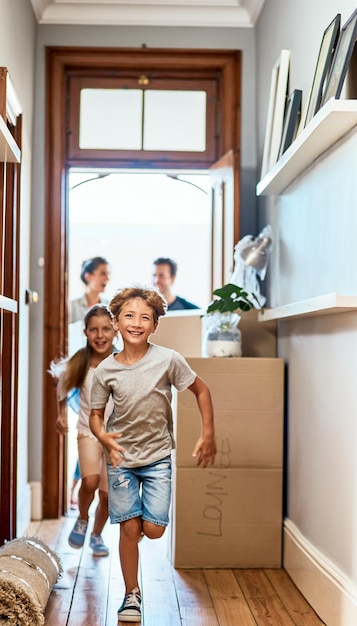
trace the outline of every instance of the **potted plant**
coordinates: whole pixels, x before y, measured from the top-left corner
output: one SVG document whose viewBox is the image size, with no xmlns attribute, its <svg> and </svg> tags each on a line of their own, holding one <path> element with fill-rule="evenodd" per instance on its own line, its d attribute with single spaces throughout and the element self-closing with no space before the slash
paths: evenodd
<svg viewBox="0 0 357 626">
<path fill-rule="evenodd" d="M 207 308 L 206 312 L 207 320 L 207 330 L 205 340 L 205 351 L 207 356 L 225 357 L 229 356 L 240 357 L 242 353 L 241 348 L 241 332 L 237 327 L 241 317 L 241 313 L 254 308 L 262 309 L 258 299 L 254 293 L 248 293 L 242 287 L 229 283 L 213 291 L 214 298 Z"/>
</svg>

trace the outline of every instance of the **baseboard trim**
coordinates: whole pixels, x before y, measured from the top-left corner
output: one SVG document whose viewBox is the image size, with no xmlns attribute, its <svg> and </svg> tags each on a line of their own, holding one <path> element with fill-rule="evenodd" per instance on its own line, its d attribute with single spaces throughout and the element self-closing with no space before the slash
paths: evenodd
<svg viewBox="0 0 357 626">
<path fill-rule="evenodd" d="M 357 622 L 357 586 L 330 560 L 306 539 L 291 520 L 286 519 L 284 523 L 284 552 L 283 563 L 284 567 L 300 591 L 324 623 L 328 626 L 354 626 Z"/>
</svg>

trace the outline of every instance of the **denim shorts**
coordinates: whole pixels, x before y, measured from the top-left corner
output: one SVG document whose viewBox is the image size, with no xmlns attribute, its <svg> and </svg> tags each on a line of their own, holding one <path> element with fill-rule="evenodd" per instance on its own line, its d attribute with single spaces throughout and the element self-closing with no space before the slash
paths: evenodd
<svg viewBox="0 0 357 626">
<path fill-rule="evenodd" d="M 146 466 L 131 468 L 119 466 L 115 468 L 107 464 L 109 509 L 110 523 L 115 524 L 136 517 L 140 517 L 144 520 L 162 526 L 167 526 L 169 521 L 169 511 L 171 499 L 171 455 Z"/>
</svg>

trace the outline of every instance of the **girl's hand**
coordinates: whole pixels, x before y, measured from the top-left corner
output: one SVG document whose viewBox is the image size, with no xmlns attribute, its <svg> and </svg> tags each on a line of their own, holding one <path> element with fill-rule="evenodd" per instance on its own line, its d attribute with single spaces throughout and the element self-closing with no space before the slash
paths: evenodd
<svg viewBox="0 0 357 626">
<path fill-rule="evenodd" d="M 108 452 L 110 463 L 114 468 L 118 466 L 121 463 L 123 455 L 125 454 L 125 448 L 118 444 L 117 440 L 123 436 L 119 433 L 111 432 L 106 432 L 101 434 L 100 441 L 105 448 Z"/>
<path fill-rule="evenodd" d="M 201 466 L 205 469 L 209 464 L 213 465 L 215 461 L 216 451 L 216 445 L 214 437 L 200 437 L 197 442 L 193 451 L 192 456 L 197 459 L 197 466 L 203 465 Z"/>
<path fill-rule="evenodd" d="M 68 431 L 69 430 L 68 428 L 67 417 L 68 416 L 59 414 L 56 421 L 56 429 L 57 433 L 61 435 L 65 435 Z"/>
</svg>

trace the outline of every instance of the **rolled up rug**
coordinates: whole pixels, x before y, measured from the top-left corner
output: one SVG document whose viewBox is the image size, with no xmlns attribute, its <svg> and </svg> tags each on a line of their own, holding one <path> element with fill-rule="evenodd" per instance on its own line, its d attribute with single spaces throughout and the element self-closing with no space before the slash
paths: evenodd
<svg viewBox="0 0 357 626">
<path fill-rule="evenodd" d="M 45 620 L 44 613 L 49 596 L 54 585 L 63 572 L 59 556 L 49 548 L 46 543 L 36 537 L 27 536 L 15 539 L 4 544 L 0 549 L 0 623 L 9 626 L 43 626 Z"/>
</svg>

